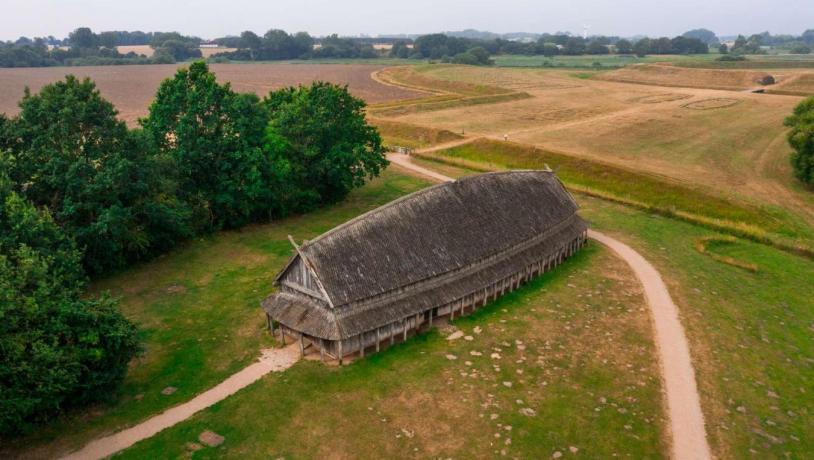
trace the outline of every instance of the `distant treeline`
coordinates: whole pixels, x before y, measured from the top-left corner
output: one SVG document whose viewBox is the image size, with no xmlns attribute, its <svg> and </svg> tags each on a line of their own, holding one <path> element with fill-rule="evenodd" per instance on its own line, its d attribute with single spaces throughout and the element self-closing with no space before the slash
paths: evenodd
<svg viewBox="0 0 814 460">
<path fill-rule="evenodd" d="M 159 64 L 172 63 L 202 56 L 199 47 L 202 40 L 196 37 L 188 37 L 175 32 L 162 33 L 124 32 L 104 32 L 98 35 L 88 28 L 78 28 L 63 40 L 57 40 L 52 37 L 31 39 L 23 37 L 13 42 L 0 42 L 0 67 L 31 67 L 96 65 Z M 131 52 L 124 54 L 119 52 L 116 47 L 126 45 L 150 45 L 154 50 L 153 55 L 149 57 Z"/>
<path fill-rule="evenodd" d="M 570 55 L 634 54 L 640 56 L 651 54 L 703 54 L 714 48 L 723 53 L 746 54 L 761 54 L 768 47 L 779 48 L 791 53 L 808 54 L 814 44 L 814 29 L 807 30 L 799 36 L 764 33 L 738 37 L 731 46 L 723 45 L 715 33 L 707 29 L 694 29 L 675 37 L 627 39 L 614 36 L 593 36 L 585 38 L 565 33 L 551 34 L 522 34 L 517 37 L 477 32 L 433 34 L 411 38 L 352 38 L 333 35 L 316 39 L 305 32 L 290 33 L 273 28 L 261 36 L 251 31 L 246 31 L 237 36 L 220 37 L 211 42 L 221 47 L 235 49 L 212 56 L 213 61 L 260 61 L 329 58 L 338 59 L 372 59 L 381 57 L 423 59 L 477 65 L 488 65 L 492 55 L 542 55 L 547 56 Z M 182 35 L 176 32 L 109 31 L 96 34 L 87 28 L 79 28 L 62 41 L 52 37 L 31 39 L 23 37 L 13 42 L 0 42 L 0 67 L 16 67 L 64 65 L 103 65 L 169 63 L 200 57 L 201 38 Z M 121 54 L 115 47 L 127 45 L 150 45 L 155 51 L 151 57 L 133 53 Z M 374 44 L 392 45 L 390 49 L 375 49 Z"/>
</svg>

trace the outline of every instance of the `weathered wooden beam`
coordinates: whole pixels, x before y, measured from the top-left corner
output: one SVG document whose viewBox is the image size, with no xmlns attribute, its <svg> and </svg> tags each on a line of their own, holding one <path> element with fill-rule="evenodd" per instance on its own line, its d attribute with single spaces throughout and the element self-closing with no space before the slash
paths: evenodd
<svg viewBox="0 0 814 460">
<path fill-rule="evenodd" d="M 304 337 L 302 333 L 300 333 L 299 340 L 299 344 L 301 358 L 305 356 L 305 354 Z"/>
<path fill-rule="evenodd" d="M 376 352 L 378 353 L 380 350 L 380 340 L 381 342 L 380 335 L 380 329 L 378 326 L 376 329 Z"/>
<path fill-rule="evenodd" d="M 364 335 L 364 331 L 363 333 L 359 335 L 359 343 L 360 353 L 360 357 L 363 358 L 365 357 L 365 350 Z"/>
<path fill-rule="evenodd" d="M 338 362 L 341 367 L 343 364 L 343 358 L 344 354 L 343 353 L 343 341 L 344 340 L 340 339 L 338 345 Z"/>
<path fill-rule="evenodd" d="M 407 322 L 405 318 L 403 321 L 402 319 L 403 333 L 403 341 L 406 342 L 407 338 Z"/>
<path fill-rule="evenodd" d="M 433 311 L 432 307 L 429 311 L 429 327 L 432 328 L 433 320 Z"/>
<path fill-rule="evenodd" d="M 393 346 L 394 342 L 394 337 L 395 333 L 394 328 L 395 330 L 395 323 L 390 323 L 389 330 L 389 345 L 392 346 Z"/>
</svg>

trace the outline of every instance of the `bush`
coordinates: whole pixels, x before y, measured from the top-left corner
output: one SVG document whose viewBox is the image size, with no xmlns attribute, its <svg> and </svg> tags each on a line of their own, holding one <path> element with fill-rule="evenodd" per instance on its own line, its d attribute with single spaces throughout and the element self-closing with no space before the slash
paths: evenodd
<svg viewBox="0 0 814 460">
<path fill-rule="evenodd" d="M 795 107 L 793 114 L 785 120 L 785 125 L 791 128 L 788 134 L 788 141 L 794 151 L 791 157 L 791 161 L 795 176 L 803 182 L 810 185 L 814 185 L 814 97 L 809 97 Z"/>
<path fill-rule="evenodd" d="M 790 51 L 791 54 L 810 54 L 811 52 L 811 47 L 807 45 L 801 44 L 793 47 Z"/>
<path fill-rule="evenodd" d="M 8 177 L 0 177 L 0 319 L 0 434 L 8 435 L 26 431 L 34 424 L 44 421 L 68 407 L 104 400 L 114 395 L 125 375 L 129 361 L 140 351 L 136 327 L 118 312 L 115 301 L 107 297 L 89 300 L 81 299 L 84 283 L 80 262 L 80 254 L 71 240 L 60 230 L 47 213 L 39 211 L 13 190 Z"/>
<path fill-rule="evenodd" d="M 725 62 L 730 62 L 745 61 L 748 59 L 744 56 L 740 55 L 727 54 L 716 58 L 716 61 Z"/>
</svg>

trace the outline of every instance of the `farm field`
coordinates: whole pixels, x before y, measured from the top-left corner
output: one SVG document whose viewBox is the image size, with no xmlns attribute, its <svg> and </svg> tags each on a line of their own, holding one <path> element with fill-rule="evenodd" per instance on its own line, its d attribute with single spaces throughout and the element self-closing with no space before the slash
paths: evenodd
<svg viewBox="0 0 814 460">
<path fill-rule="evenodd" d="M 69 73 L 82 77 L 89 77 L 95 81 L 103 96 L 112 102 L 120 112 L 120 117 L 132 125 L 140 118 L 146 115 L 149 106 L 161 81 L 173 75 L 177 68 L 186 64 L 163 65 L 74 67 L 50 67 L 44 68 L 0 69 L 0 113 L 16 114 L 18 110 L 17 104 L 23 95 L 24 88 L 28 86 L 34 91 L 49 83 L 59 80 Z M 375 65 L 265 64 L 213 64 L 209 67 L 221 81 L 230 82 L 236 91 L 253 92 L 264 97 L 269 91 L 290 85 L 305 84 L 315 80 L 322 80 L 349 85 L 350 92 L 372 104 L 419 97 L 423 94 L 412 90 L 385 85 L 372 80 L 370 74 L 384 67 Z"/>
<path fill-rule="evenodd" d="M 780 208 L 810 228 L 814 223 L 814 197 L 793 179 L 788 161 L 789 149 L 785 139 L 784 119 L 801 99 L 794 97 L 694 88 L 631 84 L 600 80 L 606 73 L 530 69 L 472 68 L 436 65 L 415 68 L 425 84 L 434 77 L 442 88 L 454 87 L 456 81 L 466 85 L 487 85 L 520 91 L 531 96 L 525 99 L 490 104 L 488 110 L 478 106 L 460 106 L 392 116 L 391 120 L 467 134 L 471 138 L 483 137 L 502 141 L 505 135 L 512 141 L 567 155 L 592 159 L 710 189 L 723 196 L 761 206 Z M 805 75 L 807 71 L 787 70 L 787 74 Z M 698 69 L 683 69 L 692 73 Z"/>
</svg>

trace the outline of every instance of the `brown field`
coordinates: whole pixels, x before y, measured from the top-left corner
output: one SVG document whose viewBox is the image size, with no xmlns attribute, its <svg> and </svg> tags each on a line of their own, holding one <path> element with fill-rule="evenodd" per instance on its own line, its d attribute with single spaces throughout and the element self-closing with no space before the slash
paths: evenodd
<svg viewBox="0 0 814 460">
<path fill-rule="evenodd" d="M 767 75 L 775 76 L 778 83 L 782 83 L 785 72 L 756 70 L 732 70 L 689 68 L 657 64 L 640 64 L 630 66 L 600 75 L 596 78 L 610 81 L 672 87 L 704 88 L 730 90 L 744 90 L 761 87 L 757 80 Z"/>
<path fill-rule="evenodd" d="M 439 88 L 450 89 L 458 82 L 466 86 L 483 85 L 519 90 L 529 94 L 530 98 L 481 106 L 465 106 L 393 116 L 392 120 L 480 137 L 502 140 L 505 135 L 512 141 L 574 156 L 597 160 L 707 188 L 729 198 L 782 209 L 801 221 L 801 225 L 814 227 L 814 196 L 801 188 L 792 176 L 788 159 L 790 150 L 786 142 L 783 121 L 801 99 L 797 97 L 711 89 L 629 84 L 606 80 L 606 74 L 590 79 L 571 71 L 553 70 L 429 66 L 420 71 L 422 87 L 437 78 Z M 712 76 L 738 74 L 729 84 L 741 81 L 745 86 L 752 77 L 744 77 L 749 71 L 725 71 L 702 69 L 678 69 Z M 798 71 L 781 70 L 776 73 L 788 75 Z M 650 66 L 652 68 L 673 70 L 668 66 Z"/>
<path fill-rule="evenodd" d="M 118 108 L 121 118 L 132 124 L 140 117 L 145 116 L 149 106 L 161 81 L 173 75 L 176 69 L 183 65 L 166 65 L 31 68 L 0 69 L 0 113 L 16 114 L 18 110 L 17 103 L 22 98 L 24 87 L 29 86 L 35 91 L 47 84 L 61 79 L 68 73 L 83 77 L 89 77 L 95 81 L 103 95 Z M 351 92 L 369 103 L 387 102 L 418 97 L 423 94 L 416 91 L 383 84 L 371 79 L 371 73 L 383 68 L 377 65 L 277 64 L 212 64 L 211 68 L 221 81 L 231 82 L 233 88 L 242 92 L 255 92 L 262 97 L 274 89 L 319 80 L 348 85 Z"/>
<path fill-rule="evenodd" d="M 814 95 L 814 72 L 798 72 L 783 80 L 777 85 L 767 89 L 768 93 L 795 95 L 799 95 L 803 96 Z"/>
</svg>

